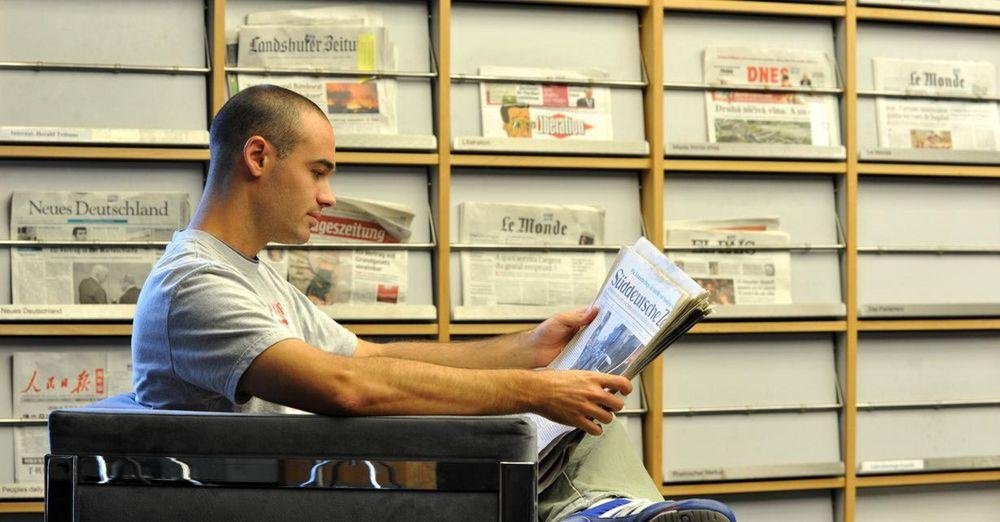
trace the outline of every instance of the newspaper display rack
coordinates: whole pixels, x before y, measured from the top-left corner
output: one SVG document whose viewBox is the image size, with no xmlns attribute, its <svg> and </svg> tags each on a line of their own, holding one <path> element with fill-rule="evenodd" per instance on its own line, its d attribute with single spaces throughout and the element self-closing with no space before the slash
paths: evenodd
<svg viewBox="0 0 1000 522">
<path fill-rule="evenodd" d="M 434 77 L 434 73 L 398 71 L 398 50 L 385 25 L 382 14 L 374 8 L 362 6 L 342 6 L 248 13 L 244 24 L 229 36 L 229 61 L 229 88 L 231 94 L 254 85 L 270 84 L 288 88 L 310 99 L 326 114 L 337 133 L 339 148 L 381 148 L 427 150 L 437 147 L 433 136 L 398 134 L 398 80 L 425 80 Z"/>
</svg>

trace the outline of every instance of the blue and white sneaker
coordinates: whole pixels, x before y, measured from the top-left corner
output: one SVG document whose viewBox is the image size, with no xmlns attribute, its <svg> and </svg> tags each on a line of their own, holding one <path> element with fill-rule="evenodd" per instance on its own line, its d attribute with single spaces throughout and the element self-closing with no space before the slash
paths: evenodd
<svg viewBox="0 0 1000 522">
<path fill-rule="evenodd" d="M 597 504 L 583 511 L 578 512 L 563 519 L 563 522 L 730 522 L 736 522 L 735 514 L 724 504 L 715 500 L 703 499 L 691 499 L 679 501 L 670 501 L 654 502 L 642 499 L 614 498 Z"/>
</svg>

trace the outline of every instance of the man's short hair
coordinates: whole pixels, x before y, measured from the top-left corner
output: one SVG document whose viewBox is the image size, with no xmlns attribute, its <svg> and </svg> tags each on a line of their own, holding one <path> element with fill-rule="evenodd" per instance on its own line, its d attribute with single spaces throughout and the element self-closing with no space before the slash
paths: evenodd
<svg viewBox="0 0 1000 522">
<path fill-rule="evenodd" d="M 210 146 L 211 156 L 209 172 L 210 176 L 226 176 L 234 167 L 237 156 L 241 154 L 246 141 L 253 135 L 260 135 L 274 146 L 279 158 L 285 158 L 301 139 L 301 112 L 312 110 L 326 119 L 326 114 L 310 100 L 295 92 L 281 87 L 266 84 L 250 87 L 239 92 L 228 100 L 213 119 L 210 129 Z"/>
</svg>

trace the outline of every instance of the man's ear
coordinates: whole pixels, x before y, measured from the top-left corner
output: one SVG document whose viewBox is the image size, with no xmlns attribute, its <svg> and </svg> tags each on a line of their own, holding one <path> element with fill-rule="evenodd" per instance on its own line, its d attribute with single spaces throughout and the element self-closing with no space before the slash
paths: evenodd
<svg viewBox="0 0 1000 522">
<path fill-rule="evenodd" d="M 274 160 L 272 156 L 273 152 L 273 147 L 266 139 L 258 135 L 253 135 L 245 142 L 242 153 L 242 159 L 252 177 L 259 177 L 264 173 L 265 169 L 269 168 Z"/>
</svg>

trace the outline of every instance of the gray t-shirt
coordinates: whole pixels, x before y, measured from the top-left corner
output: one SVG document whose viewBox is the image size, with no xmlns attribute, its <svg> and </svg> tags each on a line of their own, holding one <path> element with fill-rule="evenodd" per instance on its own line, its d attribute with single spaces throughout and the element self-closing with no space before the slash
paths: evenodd
<svg viewBox="0 0 1000 522">
<path fill-rule="evenodd" d="M 329 352 L 347 356 L 353 355 L 358 338 L 320 310 L 300 292 L 265 263 L 249 259 L 208 233 L 196 229 L 176 232 L 163 257 L 154 266 L 143 286 L 137 305 L 132 340 L 134 383 L 138 402 L 152 408 L 218 411 L 289 411 L 284 407 L 255 398 L 237 395 L 237 386 L 244 372 L 258 355 L 279 341 L 294 338 Z"/>
</svg>

